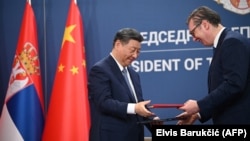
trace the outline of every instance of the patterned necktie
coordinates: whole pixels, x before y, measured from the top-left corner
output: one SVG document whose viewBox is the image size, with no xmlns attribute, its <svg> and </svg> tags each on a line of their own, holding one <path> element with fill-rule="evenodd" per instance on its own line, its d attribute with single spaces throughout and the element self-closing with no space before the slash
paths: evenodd
<svg viewBox="0 0 250 141">
<path fill-rule="evenodd" d="M 134 92 L 133 91 L 132 87 L 129 82 L 127 69 L 125 67 L 122 71 L 122 73 L 126 81 L 131 93 L 135 99 L 137 103 L 137 98 Z"/>
</svg>

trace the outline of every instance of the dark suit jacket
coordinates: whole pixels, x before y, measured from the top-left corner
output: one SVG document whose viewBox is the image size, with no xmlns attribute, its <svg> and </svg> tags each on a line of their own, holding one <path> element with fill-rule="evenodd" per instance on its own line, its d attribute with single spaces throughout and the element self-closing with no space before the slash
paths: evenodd
<svg viewBox="0 0 250 141">
<path fill-rule="evenodd" d="M 208 88 L 209 94 L 203 99 L 198 101 L 201 117 L 201 122 L 205 122 L 212 117 L 213 123 L 216 124 L 250 124 L 250 66 L 250 41 L 239 33 L 230 31 L 227 29 L 225 29 L 220 36 L 219 41 L 210 66 L 208 76 Z"/>
<path fill-rule="evenodd" d="M 88 77 L 89 99 L 91 110 L 91 120 L 90 141 L 144 141 L 144 129 L 143 125 L 137 124 L 137 122 L 143 120 L 141 116 L 131 114 L 127 114 L 127 107 L 128 103 L 135 103 L 134 97 L 132 96 L 124 78 L 118 66 L 113 58 L 109 54 L 109 56 L 100 61 L 93 66 L 90 71 Z M 128 67 L 129 72 L 137 95 L 138 101 L 143 101 L 142 91 L 140 81 L 139 75 L 132 69 Z"/>
</svg>

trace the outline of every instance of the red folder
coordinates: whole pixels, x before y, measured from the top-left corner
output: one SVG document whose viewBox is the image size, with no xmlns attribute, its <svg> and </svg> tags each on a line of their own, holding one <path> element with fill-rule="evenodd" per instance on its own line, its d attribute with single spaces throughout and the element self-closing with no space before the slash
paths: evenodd
<svg viewBox="0 0 250 141">
<path fill-rule="evenodd" d="M 153 104 L 149 106 L 147 107 L 149 108 L 178 108 L 183 106 L 183 104 Z"/>
</svg>

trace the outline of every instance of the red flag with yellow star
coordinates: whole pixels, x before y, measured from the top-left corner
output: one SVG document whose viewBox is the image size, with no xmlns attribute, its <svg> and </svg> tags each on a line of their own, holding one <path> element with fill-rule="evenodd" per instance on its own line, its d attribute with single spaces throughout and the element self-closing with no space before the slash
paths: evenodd
<svg viewBox="0 0 250 141">
<path fill-rule="evenodd" d="M 89 104 L 88 100 L 87 81 L 86 64 L 84 48 L 84 39 L 82 23 L 80 12 L 74 0 L 71 0 L 66 26 L 62 43 L 62 46 L 58 62 L 58 66 L 56 71 L 53 88 L 50 100 L 45 126 L 43 137 L 43 141 L 89 141 L 90 117 Z"/>
</svg>

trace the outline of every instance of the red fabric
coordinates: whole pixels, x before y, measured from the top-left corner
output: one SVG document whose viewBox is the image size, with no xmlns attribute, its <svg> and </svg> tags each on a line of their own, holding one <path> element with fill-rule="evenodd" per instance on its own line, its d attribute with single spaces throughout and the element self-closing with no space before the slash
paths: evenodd
<svg viewBox="0 0 250 141">
<path fill-rule="evenodd" d="M 16 52 L 16 54 L 18 58 L 25 66 L 24 66 L 30 74 L 30 75 L 32 82 L 29 83 L 34 83 L 40 102 L 42 108 L 44 111 L 44 103 L 41 76 L 40 68 L 38 44 L 37 35 L 37 28 L 35 16 L 33 10 L 31 6 L 27 1 L 24 13 L 18 41 Z"/>
<path fill-rule="evenodd" d="M 148 106 L 151 108 L 178 108 L 183 106 L 183 104 L 154 104 L 152 105 Z"/>
<path fill-rule="evenodd" d="M 42 135 L 43 131 L 44 121 L 44 103 L 42 87 L 40 67 L 39 57 L 39 53 L 37 35 L 37 28 L 36 21 L 32 6 L 27 2 L 26 3 L 23 16 L 16 50 L 12 66 L 12 70 L 10 75 L 8 87 L 3 106 L 2 113 L 0 120 L 0 141 L 4 141 L 35 140 L 41 140 Z"/>
<path fill-rule="evenodd" d="M 80 12 L 76 4 L 72 0 L 70 6 L 66 26 L 62 43 L 62 46 L 58 62 L 52 93 L 47 115 L 43 138 L 43 141 L 88 141 L 89 139 L 90 119 L 90 115 L 88 98 L 87 81 L 85 48 L 84 43 L 83 27 Z"/>
</svg>

